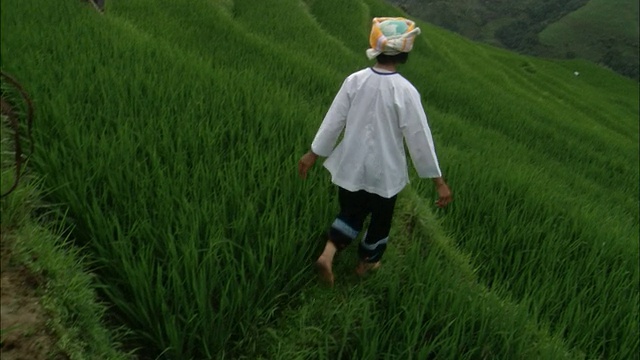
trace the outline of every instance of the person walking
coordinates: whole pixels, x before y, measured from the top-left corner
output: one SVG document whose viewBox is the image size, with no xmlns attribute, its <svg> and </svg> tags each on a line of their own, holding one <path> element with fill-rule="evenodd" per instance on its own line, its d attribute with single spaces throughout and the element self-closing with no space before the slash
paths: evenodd
<svg viewBox="0 0 640 360">
<path fill-rule="evenodd" d="M 325 157 L 324 167 L 330 172 L 333 183 L 337 186 L 340 211 L 330 227 L 324 250 L 315 263 L 321 279 L 330 285 L 334 283 L 332 264 L 336 252 L 345 248 L 361 233 L 366 216 L 371 216 L 369 225 L 359 244 L 358 250 L 359 262 L 356 271 L 360 276 L 380 267 L 382 258 L 387 246 L 397 195 L 409 182 L 404 142 L 408 149 L 415 168 L 420 178 L 432 178 L 438 194 L 437 206 L 444 207 L 452 201 L 452 194 L 441 173 L 431 133 L 419 93 L 411 83 L 397 72 L 398 65 L 406 63 L 416 36 L 420 34 L 420 30 L 413 21 L 403 18 L 378 17 L 373 19 L 369 42 L 371 47 L 366 52 L 369 59 L 376 60 L 375 65 L 353 73 L 346 78 L 334 99 L 316 134 L 309 151 L 302 156 L 298 163 L 298 175 L 304 179 L 318 158 Z M 336 141 L 344 130 L 343 140 L 335 147 Z"/>
</svg>

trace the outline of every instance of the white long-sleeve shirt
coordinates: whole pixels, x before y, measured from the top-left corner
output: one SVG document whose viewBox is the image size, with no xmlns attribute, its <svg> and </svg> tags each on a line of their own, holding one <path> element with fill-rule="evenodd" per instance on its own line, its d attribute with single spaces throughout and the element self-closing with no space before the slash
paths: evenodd
<svg viewBox="0 0 640 360">
<path fill-rule="evenodd" d="M 367 68 L 354 73 L 346 78 L 328 111 L 313 141 L 311 148 L 314 153 L 321 156 L 328 157 L 324 164 L 332 176 L 333 183 L 349 191 L 363 190 L 389 198 L 400 192 L 409 181 L 407 165 L 403 142 L 404 138 L 418 175 L 423 178 L 435 178 L 441 175 L 432 137 L 419 93 L 412 84 L 398 73 L 372 68 Z M 345 128 L 343 140 L 334 149 L 335 143 Z"/>
</svg>

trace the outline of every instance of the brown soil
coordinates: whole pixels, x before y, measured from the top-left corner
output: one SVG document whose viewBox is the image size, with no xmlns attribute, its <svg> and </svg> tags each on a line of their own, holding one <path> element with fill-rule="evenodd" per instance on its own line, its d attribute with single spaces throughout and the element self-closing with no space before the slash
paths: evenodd
<svg viewBox="0 0 640 360">
<path fill-rule="evenodd" d="M 0 244 L 1 260 L 0 264 L 1 292 L 0 302 L 1 306 L 0 326 L 1 330 L 0 355 L 1 360 L 24 360 L 61 359 L 65 358 L 56 355 L 55 346 L 55 338 L 50 334 L 46 325 L 47 317 L 41 304 L 38 293 L 45 284 L 44 278 L 30 272 L 25 266 L 16 264 L 12 259 L 8 237 L 0 233 Z"/>
</svg>

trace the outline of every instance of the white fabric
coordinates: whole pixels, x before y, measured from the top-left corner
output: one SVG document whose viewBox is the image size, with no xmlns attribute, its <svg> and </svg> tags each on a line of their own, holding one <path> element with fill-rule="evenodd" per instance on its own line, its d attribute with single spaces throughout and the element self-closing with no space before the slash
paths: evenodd
<svg viewBox="0 0 640 360">
<path fill-rule="evenodd" d="M 352 74 L 345 80 L 328 111 L 312 143 L 312 151 L 316 154 L 327 158 L 324 165 L 331 174 L 333 183 L 349 191 L 363 190 L 389 198 L 400 192 L 409 181 L 403 138 L 406 144 L 419 176 L 425 178 L 435 178 L 441 175 L 432 137 L 418 91 L 411 83 L 399 74 L 371 68 L 367 68 Z M 334 150 L 335 143 L 344 129 L 344 138 Z"/>
</svg>

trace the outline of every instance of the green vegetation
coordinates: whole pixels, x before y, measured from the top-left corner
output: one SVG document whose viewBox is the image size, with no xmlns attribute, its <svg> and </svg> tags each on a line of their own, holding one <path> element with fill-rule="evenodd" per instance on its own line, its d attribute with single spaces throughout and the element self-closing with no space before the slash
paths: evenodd
<svg viewBox="0 0 640 360">
<path fill-rule="evenodd" d="M 55 211 L 57 207 L 40 203 L 41 184 L 28 174 L 14 191 L 0 201 L 1 217 L 0 237 L 2 241 L 3 295 L 3 325 L 9 322 L 19 324 L 14 327 L 2 328 L 3 353 L 9 358 L 40 358 L 45 355 L 55 358 L 82 359 L 125 359 L 130 358 L 118 349 L 118 340 L 124 337 L 124 331 L 107 330 L 104 317 L 107 307 L 98 301 L 92 276 L 86 272 L 85 255 L 71 246 L 62 229 L 52 227 L 45 222 Z M 2 126 L 2 193 L 13 186 L 14 171 L 11 161 L 13 157 L 11 143 L 7 138 L 11 131 Z M 23 302 L 22 293 L 25 279 L 37 288 L 38 305 L 48 322 L 42 324 L 32 321 L 41 314 L 33 310 L 31 304 Z M 22 334 L 14 340 L 15 349 L 4 348 L 6 337 L 11 337 L 15 331 Z M 37 334 L 46 333 L 49 340 L 30 340 Z M 6 270 L 13 267 L 27 269 L 17 275 Z M 20 304 L 16 310 L 13 306 L 14 302 Z M 27 313 L 20 312 L 28 307 Z M 12 310 L 5 312 L 5 306 Z"/>
<path fill-rule="evenodd" d="M 444 172 L 454 192 L 455 202 L 448 210 L 434 210 L 431 182 L 415 179 L 400 197 L 390 246 L 379 274 L 356 280 L 354 248 L 342 253 L 336 265 L 337 287 L 328 291 L 317 285 L 310 267 L 322 244 L 321 235 L 337 212 L 335 189 L 319 165 L 305 182 L 296 177 L 296 161 L 307 148 L 343 78 L 367 64 L 365 53 L 371 17 L 400 15 L 398 10 L 378 0 L 344 1 L 307 0 L 251 1 L 126 0 L 108 3 L 104 16 L 79 2 L 50 3 L 2 0 L 2 67 L 16 76 L 33 96 L 38 110 L 37 154 L 31 162 L 50 191 L 47 198 L 68 208 L 65 226 L 73 225 L 73 238 L 93 264 L 104 296 L 113 306 L 113 315 L 134 332 L 128 341 L 153 356 L 170 359 L 239 358 L 289 359 L 424 358 L 627 359 L 638 354 L 638 83 L 584 61 L 544 61 L 473 43 L 425 23 L 407 65 L 401 71 L 422 93 Z"/>
<path fill-rule="evenodd" d="M 639 5 L 638 1 L 620 0 L 591 0 L 583 7 L 569 14 L 546 28 L 539 34 L 540 42 L 554 50 L 556 56 L 575 56 L 589 59 L 607 66 L 616 71 L 632 78 L 638 79 L 639 15 Z"/>
<path fill-rule="evenodd" d="M 512 50 L 525 51 L 531 51 L 538 44 L 537 34 L 546 27 L 566 15 L 585 5 L 590 0 L 522 0 L 517 2 L 505 0 L 492 1 L 474 0 L 455 0 L 449 1 L 427 0 L 386 0 L 391 3 L 398 5 L 411 15 L 445 28 L 477 41 L 481 41 L 503 46 Z"/>
<path fill-rule="evenodd" d="M 443 1 L 427 0 L 387 0 L 401 7 L 411 15 L 453 31 L 470 39 L 500 46 L 523 53 L 542 57 L 565 58 L 582 58 L 607 67 L 632 79 L 638 79 L 638 31 L 639 17 L 638 2 L 633 0 L 544 0 L 501 1 L 461 0 Z"/>
</svg>

